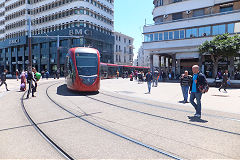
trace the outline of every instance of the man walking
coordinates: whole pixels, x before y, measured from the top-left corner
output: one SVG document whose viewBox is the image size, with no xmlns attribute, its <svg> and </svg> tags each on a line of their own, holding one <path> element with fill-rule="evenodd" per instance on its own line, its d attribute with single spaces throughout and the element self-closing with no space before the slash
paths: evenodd
<svg viewBox="0 0 240 160">
<path fill-rule="evenodd" d="M 191 78 L 192 78 L 189 74 L 188 76 L 188 72 L 187 69 L 181 77 L 180 82 L 180 83 L 182 90 L 183 96 L 184 98 L 183 103 L 188 103 L 188 100 L 187 102 L 188 98 L 188 92 L 190 84 Z"/>
<path fill-rule="evenodd" d="M 33 74 L 32 70 L 29 70 L 27 73 L 27 82 L 29 85 L 28 94 L 27 95 L 27 99 L 28 99 L 31 92 L 32 92 L 32 97 L 36 97 L 34 95 L 34 90 L 35 86 L 33 85 L 32 81 L 36 82 L 36 81 Z"/>
<path fill-rule="evenodd" d="M 219 89 L 220 92 L 223 87 L 224 91 L 226 91 L 227 86 L 227 82 L 229 81 L 228 76 L 229 78 L 228 71 L 229 70 L 225 70 L 225 73 L 223 75 L 223 79 L 221 85 Z"/>
<path fill-rule="evenodd" d="M 190 102 L 194 107 L 196 111 L 195 117 L 201 118 L 201 101 L 202 93 L 201 91 L 200 93 L 199 86 L 203 86 L 207 84 L 206 77 L 201 73 L 199 73 L 199 67 L 198 65 L 194 65 L 192 68 L 193 73 L 193 77 L 190 84 L 190 92 L 189 90 L 190 96 Z M 195 98 L 197 102 L 197 103 L 194 102 Z"/>
<path fill-rule="evenodd" d="M 151 91 L 151 83 L 153 79 L 153 77 L 151 73 L 150 72 L 149 70 L 148 73 L 146 75 L 146 79 L 148 87 L 148 92 L 150 95 Z"/>
<path fill-rule="evenodd" d="M 1 78 L 1 82 L 0 87 L 4 84 L 5 84 L 6 90 L 9 91 L 7 87 L 6 78 L 6 77 L 8 70 L 6 69 L 4 69 L 4 71 L 1 75 L 0 80 Z"/>
</svg>

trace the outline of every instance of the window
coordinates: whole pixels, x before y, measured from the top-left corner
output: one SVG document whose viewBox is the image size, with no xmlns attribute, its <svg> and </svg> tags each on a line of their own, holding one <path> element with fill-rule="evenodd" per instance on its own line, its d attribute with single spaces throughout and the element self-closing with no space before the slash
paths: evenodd
<svg viewBox="0 0 240 160">
<path fill-rule="evenodd" d="M 226 30 L 225 24 L 221 25 L 219 25 L 213 26 L 212 31 L 213 29 L 212 33 L 213 32 L 212 34 L 214 35 L 218 35 L 226 33 L 225 32 L 225 28 Z"/>
<path fill-rule="evenodd" d="M 174 31 L 174 39 L 179 39 L 181 37 L 179 35 L 180 31 Z"/>
<path fill-rule="evenodd" d="M 186 38 L 190 38 L 197 37 L 197 28 L 194 28 L 190 29 L 186 29 Z"/>
<path fill-rule="evenodd" d="M 150 42 L 150 35 L 148 34 L 147 33 L 144 37 L 144 41 L 146 42 Z"/>
<path fill-rule="evenodd" d="M 182 13 L 181 11 L 180 13 L 176 13 L 172 14 L 172 20 L 176 20 L 181 19 L 183 18 Z"/>
<path fill-rule="evenodd" d="M 158 35 L 160 34 L 156 33 L 154 35 L 154 41 L 158 41 L 159 37 L 158 39 Z"/>
<path fill-rule="evenodd" d="M 232 11 L 233 10 L 233 6 L 232 5 L 230 6 L 224 7 L 220 7 L 220 11 L 221 13 L 224 12 Z"/>
<path fill-rule="evenodd" d="M 172 4 L 173 3 L 181 2 L 183 0 L 172 0 Z"/>
<path fill-rule="evenodd" d="M 159 17 L 158 16 L 155 20 L 155 24 L 159 24 L 159 23 L 163 22 L 163 16 Z"/>
<path fill-rule="evenodd" d="M 163 33 L 159 33 L 159 40 L 163 40 Z"/>
<path fill-rule="evenodd" d="M 240 31 L 240 23 L 235 23 L 234 29 L 234 33 L 239 33 Z"/>
<path fill-rule="evenodd" d="M 173 38 L 173 32 L 169 32 L 169 40 L 172 40 Z"/>
<path fill-rule="evenodd" d="M 226 32 L 230 33 L 234 33 L 234 23 L 230 24 L 228 24 L 227 26 L 228 30 L 227 28 L 228 31 Z"/>
<path fill-rule="evenodd" d="M 211 27 L 209 26 L 205 27 L 203 27 L 199 28 L 199 32 L 198 36 L 200 37 L 204 36 L 208 36 L 211 35 Z"/>
<path fill-rule="evenodd" d="M 164 40 L 168 40 L 168 32 L 164 32 Z"/>
<path fill-rule="evenodd" d="M 197 9 L 199 10 L 194 10 L 193 13 L 193 17 L 203 16 L 204 14 L 204 9 Z"/>
<path fill-rule="evenodd" d="M 150 41 L 153 41 L 153 34 L 150 34 Z"/>
<path fill-rule="evenodd" d="M 181 30 L 180 33 L 180 39 L 184 39 L 185 38 L 185 34 L 184 30 Z"/>
<path fill-rule="evenodd" d="M 84 14 L 84 9 L 80 9 L 80 14 Z"/>
</svg>

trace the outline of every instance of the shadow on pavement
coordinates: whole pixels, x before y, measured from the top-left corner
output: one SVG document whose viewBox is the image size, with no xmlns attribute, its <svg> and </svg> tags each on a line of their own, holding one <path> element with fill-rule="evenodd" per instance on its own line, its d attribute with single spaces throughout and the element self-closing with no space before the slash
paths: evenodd
<svg viewBox="0 0 240 160">
<path fill-rule="evenodd" d="M 92 95 L 96 95 L 100 92 L 99 91 L 93 92 L 83 92 L 73 91 L 69 89 L 68 89 L 66 84 L 62 84 L 64 85 L 61 85 L 57 87 L 57 94 L 63 96 L 85 96 Z"/>
<path fill-rule="evenodd" d="M 192 116 L 188 116 L 190 122 L 196 122 L 203 123 L 207 123 L 209 121 L 205 120 L 204 120 L 200 118 Z"/>
</svg>

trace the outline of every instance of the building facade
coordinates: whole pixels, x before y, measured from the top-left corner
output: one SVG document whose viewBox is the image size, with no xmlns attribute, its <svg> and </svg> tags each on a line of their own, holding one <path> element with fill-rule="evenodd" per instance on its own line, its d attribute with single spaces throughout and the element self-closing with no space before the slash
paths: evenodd
<svg viewBox="0 0 240 160">
<path fill-rule="evenodd" d="M 57 61 L 59 62 L 61 71 L 63 70 L 65 56 L 69 48 L 74 47 L 92 47 L 98 49 L 101 54 L 101 61 L 104 62 L 113 63 L 113 56 L 114 38 L 113 34 L 114 24 L 114 0 L 5 0 L 0 5 L 0 63 L 1 69 L 6 68 L 11 72 L 13 72 L 17 69 L 22 70 L 27 68 L 28 60 L 28 42 L 29 20 L 31 21 L 32 49 L 32 63 L 39 71 L 46 70 L 53 71 L 57 69 Z M 61 50 L 59 55 L 57 55 L 57 49 Z M 59 41 L 58 42 L 56 36 L 60 36 Z M 58 44 L 59 42 L 59 48 L 57 48 Z"/>
<path fill-rule="evenodd" d="M 137 60 L 137 66 L 151 67 L 150 66 L 150 58 L 149 53 L 145 53 L 143 47 L 144 46 L 141 46 L 138 51 Z"/>
<path fill-rule="evenodd" d="M 209 77 L 213 77 L 212 72 L 213 64 L 210 57 L 207 55 L 203 56 L 198 53 L 198 48 L 205 40 L 211 40 L 214 36 L 226 33 L 233 35 L 240 32 L 240 1 L 236 0 L 158 0 L 154 0 L 153 3 L 155 7 L 152 13 L 155 24 L 151 25 L 144 25 L 144 33 L 145 38 L 143 44 L 144 52 L 151 54 L 150 60 L 153 67 L 160 68 L 169 72 L 173 71 L 176 75 L 180 75 L 185 70 L 191 70 L 191 65 L 197 64 L 201 66 L 201 71 Z M 231 74 L 233 75 L 234 69 L 237 69 L 240 58 L 236 57 L 231 59 L 222 59 L 219 65 L 219 70 L 229 69 Z"/>
<path fill-rule="evenodd" d="M 115 64 L 124 65 L 133 65 L 133 48 L 133 43 L 134 39 L 133 38 L 118 32 L 114 32 L 115 39 L 114 50 L 114 62 Z"/>
</svg>

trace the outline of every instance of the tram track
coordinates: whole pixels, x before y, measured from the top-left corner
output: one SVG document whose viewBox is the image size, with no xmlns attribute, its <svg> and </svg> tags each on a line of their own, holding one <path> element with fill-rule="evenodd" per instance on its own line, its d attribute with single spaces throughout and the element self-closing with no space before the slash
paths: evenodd
<svg viewBox="0 0 240 160">
<path fill-rule="evenodd" d="M 125 98 L 115 96 L 100 92 L 99 94 L 100 94 L 113 98 L 123 100 L 130 102 L 137 103 L 137 104 L 141 104 L 153 107 L 158 108 L 169 110 L 181 112 L 194 114 L 194 112 L 185 110 L 183 109 L 174 108 L 163 106 L 156 105 L 144 102 L 142 102 L 138 101 Z M 229 117 L 215 115 L 203 113 L 202 115 L 207 116 L 205 117 L 210 117 L 220 119 L 226 120 L 235 121 L 240 123 L 240 119 Z"/>
<path fill-rule="evenodd" d="M 53 147 L 56 151 L 66 159 L 68 160 L 72 160 L 75 159 L 66 152 L 58 145 L 44 132 L 41 129 L 38 125 L 38 124 L 34 122 L 34 121 L 29 114 L 26 109 L 24 103 L 24 96 L 26 95 L 27 91 L 25 91 L 21 98 L 21 106 L 24 113 L 26 117 L 27 118 L 31 125 L 28 126 L 33 126 L 38 133 Z"/>
<path fill-rule="evenodd" d="M 58 83 L 54 84 L 53 84 L 47 87 L 46 92 L 46 94 L 50 101 L 54 103 L 57 106 L 68 113 L 77 118 L 78 118 L 83 121 L 93 126 L 111 134 L 119 137 L 126 140 L 138 145 L 146 148 L 153 151 L 163 155 L 169 158 L 175 159 L 178 160 L 184 159 L 179 156 L 175 154 L 168 151 L 163 150 L 153 146 L 147 144 L 133 138 L 118 132 L 114 131 L 103 126 L 93 122 L 76 114 L 71 111 L 67 109 L 62 105 L 58 103 L 52 98 L 51 97 L 48 92 L 49 88 L 57 84 Z M 89 98 L 88 96 L 87 98 Z"/>
<path fill-rule="evenodd" d="M 171 121 L 180 123 L 193 126 L 198 127 L 204 128 L 207 129 L 216 131 L 229 134 L 240 136 L 240 133 L 229 131 L 221 129 L 210 127 L 202 125 L 197 124 L 184 121 L 172 118 L 170 118 L 154 114 L 148 113 L 149 112 L 145 112 L 138 110 L 129 108 L 118 105 L 108 102 L 104 101 L 105 100 L 100 100 L 96 98 L 90 97 L 92 96 L 87 96 L 88 98 L 98 102 L 106 104 L 111 107 L 119 108 L 125 110 L 126 110 L 137 113 L 152 117 L 158 118 Z"/>
</svg>

